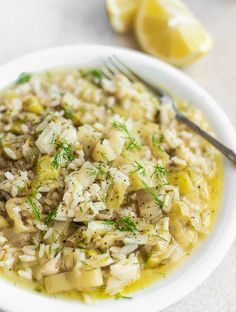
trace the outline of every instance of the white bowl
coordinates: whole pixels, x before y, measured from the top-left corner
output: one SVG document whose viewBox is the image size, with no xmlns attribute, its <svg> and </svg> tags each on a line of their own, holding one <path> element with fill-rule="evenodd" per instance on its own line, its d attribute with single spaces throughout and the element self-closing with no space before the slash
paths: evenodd
<svg viewBox="0 0 236 312">
<path fill-rule="evenodd" d="M 99 301 L 92 305 L 85 305 L 77 301 L 71 301 L 43 296 L 14 286 L 0 278 L 0 309 L 15 312 L 23 312 L 27 311 L 36 312 L 45 312 L 49 311 L 68 312 L 110 311 L 114 312 L 127 311 L 143 311 L 156 312 L 168 306 L 183 297 L 205 279 L 216 267 L 222 259 L 231 245 L 236 235 L 236 168 L 228 161 L 224 159 L 224 187 L 222 205 L 214 228 L 210 234 L 204 241 L 181 266 L 167 276 L 167 278 L 133 294 L 133 300 L 115 300 Z M 178 70 L 162 62 L 144 54 L 130 50 L 112 47 L 93 45 L 81 45 L 75 46 L 59 47 L 34 53 L 20 58 L 0 67 L 0 89 L 16 79 L 20 72 L 31 72 L 59 66 L 85 64 L 115 54 L 149 80 L 165 87 L 181 98 L 189 101 L 204 111 L 221 141 L 236 151 L 236 134 L 230 122 L 218 104 L 199 86 L 184 74 Z"/>
</svg>

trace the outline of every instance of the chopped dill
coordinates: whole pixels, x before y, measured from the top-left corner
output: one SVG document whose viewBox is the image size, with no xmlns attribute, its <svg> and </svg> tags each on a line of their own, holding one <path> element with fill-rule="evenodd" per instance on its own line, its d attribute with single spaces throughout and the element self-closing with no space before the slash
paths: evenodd
<svg viewBox="0 0 236 312">
<path fill-rule="evenodd" d="M 104 176 L 106 173 L 106 168 L 101 164 L 100 164 L 96 167 L 97 166 L 93 166 L 96 168 L 88 168 L 88 172 L 89 171 L 91 176 L 93 175 L 98 176 L 96 175 Z"/>
<path fill-rule="evenodd" d="M 118 230 L 123 231 L 129 231 L 133 233 L 137 231 L 137 228 L 135 224 L 131 219 L 132 218 L 127 217 L 123 217 L 117 222 L 117 226 Z"/>
<path fill-rule="evenodd" d="M 125 123 L 117 122 L 118 121 L 113 121 L 112 124 L 113 128 L 121 132 L 123 132 L 127 135 L 129 135 L 129 132 L 127 126 L 126 127 Z"/>
<path fill-rule="evenodd" d="M 127 146 L 126 144 L 127 149 L 132 150 L 136 149 L 139 150 L 140 150 L 141 146 L 141 144 L 133 137 L 129 137 L 128 139 Z"/>
<path fill-rule="evenodd" d="M 144 188 L 145 192 L 151 196 L 154 200 L 157 206 L 162 209 L 164 205 L 164 203 L 160 198 L 158 194 L 154 192 L 150 186 L 148 186 L 146 182 L 142 179 L 140 179 L 140 180 L 144 186 Z"/>
<path fill-rule="evenodd" d="M 70 119 L 70 121 L 73 117 L 74 113 L 72 107 L 69 105 L 65 105 L 64 110 L 64 116 L 66 119 Z"/>
<path fill-rule="evenodd" d="M 56 218 L 58 209 L 56 208 L 53 209 L 49 212 L 48 213 L 45 219 L 45 223 L 48 224 L 49 224 Z"/>
<path fill-rule="evenodd" d="M 97 168 L 88 168 L 87 171 L 90 175 L 91 176 L 95 176 L 99 173 L 98 172 Z"/>
<path fill-rule="evenodd" d="M 36 285 L 34 289 L 36 292 L 41 293 L 44 291 L 43 286 L 41 285 Z"/>
<path fill-rule="evenodd" d="M 113 184 L 114 182 L 114 178 L 104 165 L 99 163 L 99 165 L 97 166 L 93 166 L 96 168 L 89 168 L 88 171 L 89 171 L 91 176 L 94 175 L 96 176 L 99 175 L 102 177 L 105 177 L 105 179 L 112 182 Z"/>
<path fill-rule="evenodd" d="M 100 154 L 104 161 L 108 162 L 107 154 L 102 152 L 100 152 Z"/>
<path fill-rule="evenodd" d="M 117 230 L 124 232 L 125 231 L 135 233 L 137 230 L 137 228 L 135 224 L 130 217 L 123 217 L 118 220 L 109 220 L 105 221 L 105 224 L 115 226 Z"/>
<path fill-rule="evenodd" d="M 110 183 L 114 183 L 115 182 L 114 178 L 109 171 L 108 171 L 106 175 L 106 179 L 110 181 L 112 182 Z"/>
<path fill-rule="evenodd" d="M 116 130 L 124 133 L 126 137 L 127 141 L 126 145 L 127 149 L 132 150 L 137 149 L 135 150 L 140 150 L 142 145 L 138 142 L 136 138 L 131 135 L 125 123 L 117 122 L 118 121 L 113 121 L 112 124 L 113 128 L 116 129 Z"/>
<path fill-rule="evenodd" d="M 15 83 L 18 85 L 21 84 L 23 84 L 29 81 L 31 77 L 31 74 L 26 72 L 22 72 L 17 79 Z"/>
<path fill-rule="evenodd" d="M 101 176 L 104 176 L 106 173 L 106 168 L 103 166 L 105 165 L 103 165 L 99 163 L 100 164 L 96 167 L 97 171 L 97 174 Z"/>
<path fill-rule="evenodd" d="M 129 296 L 125 296 L 119 293 L 118 292 L 115 296 L 115 299 L 133 299 L 133 298 Z"/>
<path fill-rule="evenodd" d="M 117 223 L 116 221 L 110 220 L 106 220 L 105 223 L 107 225 L 115 226 Z"/>
<path fill-rule="evenodd" d="M 66 166 L 68 166 L 74 159 L 74 153 L 73 153 L 71 144 L 70 144 L 66 142 L 61 142 L 57 144 L 58 151 L 56 155 L 54 157 L 52 161 L 52 164 L 55 169 L 58 169 L 60 166 L 63 159 L 66 160 Z"/>
<path fill-rule="evenodd" d="M 100 69 L 94 68 L 96 69 L 92 69 L 90 73 L 91 73 L 93 77 L 99 80 L 101 80 L 102 76 L 102 71 Z"/>
<path fill-rule="evenodd" d="M 36 202 L 35 203 L 36 199 L 32 196 L 28 196 L 27 199 L 27 203 L 28 205 L 31 209 L 34 216 L 37 221 L 40 221 L 41 219 L 41 213 L 39 208 Z"/>
<path fill-rule="evenodd" d="M 165 178 L 167 171 L 167 169 L 162 166 L 158 164 L 157 163 L 154 167 L 154 169 L 153 176 L 154 174 L 157 179 L 158 180 L 164 184 L 166 184 Z"/>
<path fill-rule="evenodd" d="M 145 169 L 139 162 L 135 161 L 134 168 L 133 170 L 128 173 L 131 174 L 131 175 L 137 172 L 138 172 L 142 175 L 145 176 L 146 172 L 145 173 Z"/>
<path fill-rule="evenodd" d="M 161 145 L 164 141 L 164 136 L 162 133 L 158 139 L 153 133 L 152 136 L 152 142 L 153 146 L 156 146 L 162 153 L 163 151 L 163 150 L 161 146 Z"/>
</svg>

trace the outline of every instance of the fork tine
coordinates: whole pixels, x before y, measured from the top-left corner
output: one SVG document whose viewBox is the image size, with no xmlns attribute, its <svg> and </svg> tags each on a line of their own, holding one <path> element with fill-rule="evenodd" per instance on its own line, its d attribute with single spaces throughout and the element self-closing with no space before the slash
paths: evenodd
<svg viewBox="0 0 236 312">
<path fill-rule="evenodd" d="M 115 74 L 119 73 L 119 69 L 117 72 L 117 68 L 113 66 L 112 61 L 111 63 L 110 56 L 107 61 L 105 63 L 108 70 L 114 75 L 117 75 Z"/>
<path fill-rule="evenodd" d="M 132 74 L 133 79 L 136 81 L 142 82 L 143 84 L 147 85 L 147 82 L 140 76 L 132 70 L 126 65 L 115 55 L 113 55 L 113 59 L 121 66 L 126 70 L 127 73 L 128 71 L 131 76 Z"/>
<path fill-rule="evenodd" d="M 102 72 L 107 79 L 112 79 L 114 75 L 108 68 L 106 64 L 104 63 L 101 68 Z"/>
<path fill-rule="evenodd" d="M 135 81 L 140 81 L 139 77 L 127 66 L 115 55 L 112 55 L 112 60 L 113 64 L 114 64 L 118 67 L 121 72 L 127 76 L 128 75 L 130 79 L 134 82 Z"/>
<path fill-rule="evenodd" d="M 135 79 L 134 78 L 129 71 L 125 70 L 124 72 L 124 70 L 120 65 L 114 58 L 114 56 L 110 57 L 108 59 L 114 68 L 120 73 L 121 73 L 127 77 L 131 82 L 135 82 L 137 80 Z"/>
<path fill-rule="evenodd" d="M 126 65 L 115 55 L 113 55 L 113 60 L 114 60 L 121 66 L 130 74 L 128 75 L 132 75 L 133 79 L 136 81 L 140 82 L 146 86 L 149 90 L 155 93 L 158 93 L 160 97 L 161 96 L 162 96 L 166 93 L 160 89 L 161 88 L 155 87 L 155 88 L 146 81 L 139 75 L 132 70 Z"/>
</svg>

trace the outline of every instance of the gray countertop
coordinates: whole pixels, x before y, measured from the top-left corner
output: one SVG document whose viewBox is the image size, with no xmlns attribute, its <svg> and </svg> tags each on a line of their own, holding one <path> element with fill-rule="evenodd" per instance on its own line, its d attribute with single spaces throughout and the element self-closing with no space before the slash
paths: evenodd
<svg viewBox="0 0 236 312">
<path fill-rule="evenodd" d="M 128 47 L 138 49 L 136 42 L 129 36 L 119 36 L 112 31 L 107 20 L 104 8 L 103 0 L 42 0 L 38 1 L 26 0 L 0 0 L 0 40 L 1 44 L 0 55 L 0 64 L 22 55 L 36 50 L 58 45 L 67 45 L 83 43 L 96 43 Z M 214 37 L 214 48 L 205 57 L 185 70 L 187 74 L 197 81 L 208 90 L 224 109 L 236 128 L 236 0 L 185 0 L 203 22 Z M 200 312 L 204 311 L 213 312 L 236 312 L 236 241 L 223 261 L 209 278 L 187 296 L 177 303 L 162 312 Z"/>
</svg>

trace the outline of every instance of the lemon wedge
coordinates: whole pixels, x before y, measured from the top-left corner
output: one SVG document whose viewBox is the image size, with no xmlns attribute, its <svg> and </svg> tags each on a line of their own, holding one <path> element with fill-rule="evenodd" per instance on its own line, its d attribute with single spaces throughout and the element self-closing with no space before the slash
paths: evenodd
<svg viewBox="0 0 236 312">
<path fill-rule="evenodd" d="M 139 6 L 136 17 L 135 30 L 137 38 L 143 50 L 155 56 L 159 57 L 172 64 L 181 67 L 191 63 L 206 53 L 211 48 L 211 38 L 203 27 L 181 0 L 143 0 Z"/>
<path fill-rule="evenodd" d="M 139 0 L 106 0 L 105 3 L 109 19 L 112 27 L 116 32 L 121 33 L 126 33 L 133 29 L 134 20 L 139 3 Z"/>
</svg>

